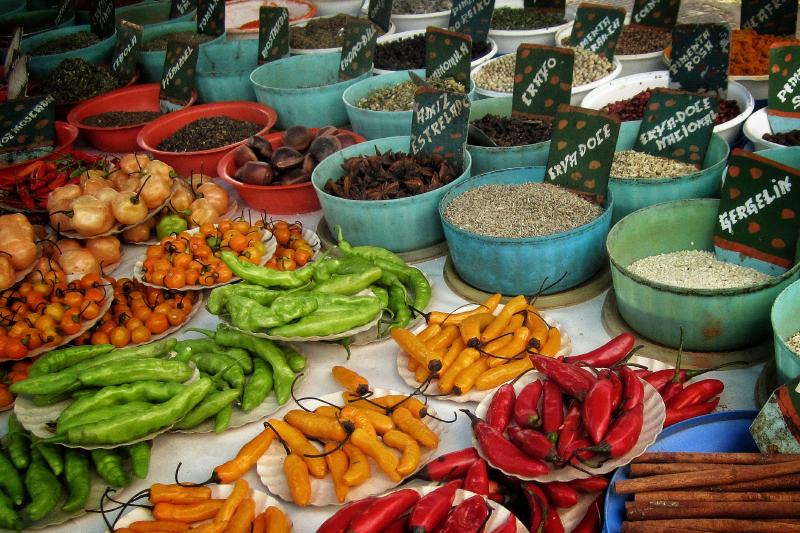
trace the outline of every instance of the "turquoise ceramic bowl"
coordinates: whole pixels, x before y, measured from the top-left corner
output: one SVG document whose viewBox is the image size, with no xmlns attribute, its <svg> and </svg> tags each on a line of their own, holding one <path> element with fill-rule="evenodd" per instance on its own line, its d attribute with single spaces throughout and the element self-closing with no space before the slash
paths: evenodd
<svg viewBox="0 0 800 533">
<path fill-rule="evenodd" d="M 229 41 L 222 43 L 210 43 L 200 48 L 197 67 L 196 78 L 198 92 L 201 101 L 206 103 L 224 101 L 257 101 L 253 85 L 250 81 L 250 75 L 257 67 L 258 39 Z"/>
<path fill-rule="evenodd" d="M 171 6 L 170 0 L 157 0 L 155 1 L 146 1 L 118 8 L 115 11 L 115 17 L 117 25 L 123 20 L 147 27 L 152 27 L 177 21 L 188 21 L 193 20 L 197 12 L 193 9 L 182 16 L 171 19 L 169 17 Z"/>
<path fill-rule="evenodd" d="M 396 252 L 404 252 L 421 249 L 443 241 L 444 235 L 437 209 L 440 201 L 447 191 L 470 175 L 471 160 L 469 154 L 465 152 L 465 166 L 462 175 L 448 185 L 421 195 L 401 199 L 377 201 L 359 201 L 340 198 L 324 192 L 324 185 L 329 179 L 338 180 L 343 176 L 342 164 L 346 159 L 361 155 L 374 155 L 376 149 L 382 152 L 391 150 L 410 153 L 410 137 L 390 137 L 357 144 L 335 153 L 324 160 L 316 167 L 312 175 L 312 181 L 321 204 L 326 221 L 331 228 L 342 227 L 343 234 L 353 245 L 369 245 L 380 246 Z"/>
<path fill-rule="evenodd" d="M 357 102 L 379 88 L 395 85 L 409 80 L 408 71 L 398 71 L 364 79 L 348 88 L 342 96 L 353 131 L 363 136 L 368 140 L 396 136 L 411 136 L 412 111 L 402 111 L 394 112 L 369 110 L 357 107 Z M 470 91 L 468 95 L 473 100 L 476 92 L 474 82 L 470 81 Z M 425 69 L 415 69 L 414 73 L 423 78 L 425 77 Z"/>
<path fill-rule="evenodd" d="M 346 89 L 361 80 L 372 76 L 371 71 L 351 80 L 339 81 L 338 74 L 341 53 L 334 53 L 292 56 L 262 65 L 251 73 L 250 78 L 258 101 L 278 111 L 278 126 L 284 129 L 294 125 L 303 125 L 308 127 L 337 126 L 347 124 L 348 118 L 342 97 Z M 310 84 L 315 86 L 305 87 Z"/>
<path fill-rule="evenodd" d="M 498 292 L 508 295 L 537 293 L 544 286 L 553 285 L 543 294 L 548 294 L 566 290 L 587 280 L 601 268 L 605 259 L 604 243 L 610 227 L 613 202 L 611 195 L 607 198 L 605 211 L 595 220 L 572 230 L 547 236 L 519 238 L 499 238 L 480 235 L 458 228 L 444 218 L 444 212 L 451 201 L 468 190 L 484 185 L 505 184 L 520 184 L 544 181 L 544 167 L 524 167 L 491 172 L 474 176 L 458 183 L 447 192 L 439 206 L 439 214 L 442 221 L 451 259 L 460 277 L 470 285 L 488 292 Z"/>
<path fill-rule="evenodd" d="M 154 51 L 140 51 L 138 53 L 137 59 L 140 69 L 142 82 L 147 83 L 159 82 L 162 79 L 164 64 L 166 56 L 166 50 Z M 179 21 L 173 20 L 161 24 L 145 27 L 143 33 L 143 42 L 145 43 L 161 36 L 179 32 L 195 32 L 197 27 L 195 21 Z M 199 48 L 201 52 L 207 45 L 225 42 L 225 33 L 208 42 L 201 44 Z"/>
<path fill-rule="evenodd" d="M 775 352 L 775 358 L 777 370 L 778 385 L 785 383 L 800 375 L 800 355 L 791 350 L 786 341 L 800 329 L 800 280 L 787 287 L 776 299 L 771 311 L 771 320 L 773 332 Z"/>
<path fill-rule="evenodd" d="M 509 147 L 487 147 L 468 145 L 468 149 L 473 159 L 473 167 L 475 175 L 498 170 L 521 167 L 546 166 L 550 145 L 550 141 L 540 143 Z M 477 100 L 472 103 L 469 120 L 472 122 L 490 114 L 506 117 L 511 116 L 512 102 L 512 96 L 506 97 L 496 97 Z"/>
<path fill-rule="evenodd" d="M 26 7 L 26 0 L 0 0 L 0 13 L 3 13 L 5 15 L 9 15 L 25 11 Z"/>
<path fill-rule="evenodd" d="M 28 28 L 23 30 L 25 36 L 33 35 L 54 29 L 55 27 L 53 23 L 57 14 L 57 9 L 38 9 L 40 10 L 20 11 L 13 11 L 0 13 L 0 35 L 11 35 L 16 27 Z M 72 26 L 76 23 L 74 16 L 64 21 L 57 28 L 62 28 Z"/>
<path fill-rule="evenodd" d="M 612 228 L 607 239 L 607 248 L 611 263 L 612 279 L 620 314 L 635 331 L 656 342 L 673 347 L 678 347 L 680 326 L 684 327 L 684 349 L 698 351 L 724 351 L 754 345 L 770 334 L 769 314 L 774 300 L 783 289 L 800 277 L 800 263 L 784 274 L 757 285 L 735 289 L 684 289 L 649 281 L 629 271 L 627 267 L 637 260 L 654 255 L 684 250 L 702 250 L 713 251 L 713 235 L 719 203 L 717 199 L 690 199 L 662 203 L 644 208 L 625 217 Z"/>
<path fill-rule="evenodd" d="M 713 134 L 701 170 L 687 175 L 672 178 L 638 179 L 610 177 L 609 186 L 614 195 L 615 203 L 613 214 L 613 224 L 630 213 L 647 206 L 668 201 L 695 198 L 718 198 L 729 152 L 729 144 L 718 134 Z M 641 121 L 629 121 L 621 124 L 616 147 L 617 151 L 633 149 Z"/>
<path fill-rule="evenodd" d="M 116 30 L 112 35 L 105 39 L 86 47 L 62 53 L 31 56 L 30 65 L 30 76 L 37 79 L 43 79 L 64 60 L 70 58 L 79 58 L 96 65 L 109 63 L 116 41 Z M 92 30 L 89 25 L 58 28 L 24 38 L 22 42 L 22 50 L 26 53 L 47 42 L 81 32 L 88 32 Z"/>
</svg>

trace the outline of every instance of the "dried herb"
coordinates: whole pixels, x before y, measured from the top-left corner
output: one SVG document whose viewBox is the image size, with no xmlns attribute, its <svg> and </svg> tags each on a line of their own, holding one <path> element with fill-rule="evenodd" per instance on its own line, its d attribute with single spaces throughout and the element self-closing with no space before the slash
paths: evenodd
<svg viewBox="0 0 800 533">
<path fill-rule="evenodd" d="M 112 111 L 89 116 L 81 121 L 85 125 L 95 127 L 119 127 L 130 126 L 148 123 L 161 115 L 160 111 Z"/>
<path fill-rule="evenodd" d="M 452 0 L 394 0 L 392 8 L 393 14 L 421 14 L 445 11 L 449 11 L 452 7 Z"/>
<path fill-rule="evenodd" d="M 62 61 L 57 68 L 52 71 L 43 82 L 42 92 L 52 94 L 57 103 L 67 103 L 81 101 L 117 88 L 125 84 L 109 70 L 99 67 L 79 58 L 69 58 Z"/>
<path fill-rule="evenodd" d="M 253 122 L 237 120 L 226 116 L 217 116 L 213 117 L 202 118 L 185 125 L 159 143 L 157 149 L 169 152 L 189 152 L 213 149 L 236 143 L 254 135 L 263 129 L 262 125 Z"/>
<path fill-rule="evenodd" d="M 549 140 L 552 135 L 552 125 L 551 121 L 529 120 L 513 117 L 505 117 L 489 114 L 471 123 L 493 140 L 498 146 L 505 147 L 519 146 L 538 143 Z"/>
<path fill-rule="evenodd" d="M 411 37 L 380 43 L 376 46 L 374 65 L 376 69 L 391 70 L 425 69 L 425 34 L 420 34 Z M 471 57 L 475 60 L 486 55 L 492 47 L 488 42 L 480 43 L 473 42 Z"/>
<path fill-rule="evenodd" d="M 602 111 L 619 115 L 622 121 L 642 120 L 646 105 L 650 98 L 651 94 L 649 90 L 645 90 L 628 99 L 612 102 L 603 107 Z M 719 113 L 714 124 L 718 125 L 733 119 L 741 113 L 737 100 L 720 99 Z"/>
<path fill-rule="evenodd" d="M 38 46 L 31 50 L 31 55 L 36 56 L 62 53 L 81 49 L 87 47 L 100 41 L 100 38 L 94 33 L 82 31 L 44 42 Z"/>
<path fill-rule="evenodd" d="M 175 40 L 195 46 L 211 41 L 214 37 L 209 35 L 201 34 L 191 31 L 185 31 L 183 32 L 177 32 L 161 35 L 151 40 L 145 41 L 142 45 L 142 51 L 166 51 L 168 41 Z"/>
<path fill-rule="evenodd" d="M 563 24 L 565 20 L 561 13 L 555 13 L 547 12 L 537 9 L 529 9 L 506 7 L 499 7 L 494 10 L 491 23 L 491 28 L 497 30 L 530 30 L 543 28 Z"/>
<path fill-rule="evenodd" d="M 356 103 L 356 107 L 376 111 L 399 112 L 412 110 L 414 105 L 414 97 L 418 86 L 411 80 L 405 82 L 399 83 L 376 89 Z M 464 85 L 458 82 L 453 78 L 447 78 L 442 80 L 428 80 L 428 84 L 436 88 L 453 92 L 466 93 Z"/>
<path fill-rule="evenodd" d="M 358 18 L 348 15 L 341 14 L 331 17 L 314 18 L 302 25 L 291 25 L 289 31 L 290 47 L 296 49 L 314 49 L 339 48 L 343 46 L 345 28 L 349 21 Z M 379 28 L 376 33 L 380 36 L 385 33 Z"/>
</svg>

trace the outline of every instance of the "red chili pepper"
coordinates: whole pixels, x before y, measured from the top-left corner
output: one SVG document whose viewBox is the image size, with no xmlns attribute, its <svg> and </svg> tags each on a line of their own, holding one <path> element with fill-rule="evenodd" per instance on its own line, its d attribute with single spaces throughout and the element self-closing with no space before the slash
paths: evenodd
<svg viewBox="0 0 800 533">
<path fill-rule="evenodd" d="M 350 522 L 363 511 L 371 506 L 377 498 L 369 497 L 349 504 L 341 508 L 321 525 L 316 533 L 345 533 Z"/>
<path fill-rule="evenodd" d="M 455 497 L 457 489 L 460 488 L 460 481 L 456 481 L 448 483 L 425 495 L 419 500 L 412 511 L 408 524 L 408 526 L 413 533 L 430 533 L 440 524 L 444 521 L 451 507 Z"/>
<path fill-rule="evenodd" d="M 602 369 L 598 374 L 598 379 L 604 379 L 610 381 L 613 386 L 613 393 L 611 399 L 612 411 L 615 411 L 621 404 L 623 392 L 623 387 L 621 379 L 616 370 L 606 369 Z"/>
<path fill-rule="evenodd" d="M 473 432 L 485 456 L 493 466 L 517 476 L 534 477 L 549 473 L 550 469 L 544 462 L 528 457 L 516 446 L 512 443 L 499 431 L 466 409 L 461 410 L 471 418 Z"/>
<path fill-rule="evenodd" d="M 468 471 L 464 480 L 463 489 L 484 496 L 488 496 L 489 492 L 489 480 L 488 476 L 487 465 L 485 461 L 482 459 L 473 463 L 473 464 Z"/>
<path fill-rule="evenodd" d="M 556 507 L 548 507 L 545 519 L 544 528 L 544 533 L 564 533 L 565 531 L 561 520 L 555 508 Z"/>
<path fill-rule="evenodd" d="M 591 447 L 595 444 L 588 438 L 580 438 L 573 441 L 568 445 L 563 448 L 563 455 L 561 450 L 559 454 L 562 461 L 575 465 L 585 464 L 593 458 L 595 454 Z"/>
<path fill-rule="evenodd" d="M 609 483 L 608 479 L 602 476 L 593 476 L 585 479 L 577 479 L 567 482 L 573 488 L 580 492 L 587 493 L 600 492 L 605 491 Z"/>
<path fill-rule="evenodd" d="M 352 520 L 347 530 L 350 533 L 379 533 L 393 521 L 417 503 L 420 498 L 419 493 L 412 489 L 402 489 L 376 499 L 371 504 Z"/>
<path fill-rule="evenodd" d="M 535 483 L 528 482 L 522 484 L 523 493 L 530 508 L 531 516 L 528 528 L 531 533 L 541 533 L 544 529 L 545 513 L 547 509 L 547 500 L 546 496 L 542 491 Z"/>
<path fill-rule="evenodd" d="M 465 449 L 445 454 L 440 456 L 426 464 L 414 477 L 420 479 L 432 481 L 445 481 L 463 478 L 466 473 L 472 464 L 480 458 L 479 454 L 474 448 L 470 447 Z"/>
<path fill-rule="evenodd" d="M 460 503 L 448 517 L 441 529 L 441 533 L 476 533 L 482 530 L 490 515 L 490 509 L 483 497 L 475 495 L 469 498 Z"/>
<path fill-rule="evenodd" d="M 652 372 L 652 371 L 648 369 L 642 369 L 636 368 L 638 369 L 631 369 L 632 372 L 638 377 L 642 379 L 643 379 L 653 373 Z M 629 368 L 631 367 L 627 367 L 625 368 Z"/>
<path fill-rule="evenodd" d="M 578 500 L 578 495 L 576 490 L 567 484 L 562 482 L 554 481 L 555 482 L 543 483 L 540 485 L 548 498 L 549 503 L 553 506 L 559 508 L 570 508 L 577 504 Z"/>
<path fill-rule="evenodd" d="M 564 420 L 562 390 L 554 381 L 546 380 L 543 385 L 542 416 L 542 429 L 549 439 L 555 443 L 556 435 Z"/>
<path fill-rule="evenodd" d="M 691 384 L 686 387 L 667 402 L 667 407 L 671 409 L 680 409 L 707 401 L 721 394 L 724 389 L 724 383 L 716 379 L 706 379 Z"/>
<path fill-rule="evenodd" d="M 676 369 L 666 369 L 650 373 L 643 378 L 655 388 L 660 391 L 675 377 Z M 705 373 L 736 365 L 746 365 L 746 362 L 738 361 L 721 364 L 715 367 L 692 370 L 684 370 L 682 369 L 678 372 L 680 381 L 684 383 L 693 378 Z"/>
<path fill-rule="evenodd" d="M 513 385 L 506 383 L 497 390 L 491 401 L 486 414 L 486 422 L 493 427 L 501 432 L 505 430 L 512 416 L 514 410 L 516 395 Z"/>
<path fill-rule="evenodd" d="M 509 515 L 505 521 L 500 525 L 493 529 L 490 533 L 517 533 L 517 521 L 516 517 L 513 513 L 509 513 Z"/>
<path fill-rule="evenodd" d="M 60 172 L 55 175 L 54 179 L 48 182 L 48 187 L 51 191 L 64 185 L 65 185 L 68 178 L 67 173 Z"/>
<path fill-rule="evenodd" d="M 568 405 L 566 417 L 558 432 L 557 447 L 558 456 L 563 460 L 569 459 L 569 455 L 566 455 L 566 450 L 573 442 L 579 438 L 579 433 L 581 426 L 581 412 L 580 405 L 577 401 L 573 400 Z"/>
<path fill-rule="evenodd" d="M 710 401 L 685 407 L 680 409 L 667 408 L 666 415 L 666 419 L 664 425 L 665 428 L 681 421 L 707 414 L 713 412 L 716 408 L 720 400 L 718 397 Z"/>
<path fill-rule="evenodd" d="M 381 533 L 406 533 L 407 530 L 408 514 L 403 515 L 398 517 L 388 525 L 388 526 L 381 530 Z"/>
<path fill-rule="evenodd" d="M 600 530 L 601 506 L 604 494 L 600 494 L 591 505 L 581 521 L 572 531 L 572 533 L 596 533 Z"/>
<path fill-rule="evenodd" d="M 493 480 L 488 480 L 489 491 L 488 498 L 502 504 L 505 502 L 505 496 L 499 483 Z"/>
<path fill-rule="evenodd" d="M 530 428 L 539 426 L 541 423 L 538 410 L 538 405 L 543 387 L 541 380 L 537 379 L 524 387 L 520 392 L 514 405 L 514 420 L 521 428 Z"/>
<path fill-rule="evenodd" d="M 579 362 L 595 368 L 608 368 L 621 361 L 627 356 L 633 347 L 635 340 L 635 336 L 627 332 L 621 334 L 607 342 L 606 344 L 584 354 L 564 357 L 563 360 L 566 363 L 575 363 Z"/>
<path fill-rule="evenodd" d="M 582 417 L 584 426 L 588 434 L 595 444 L 598 444 L 604 437 L 609 427 L 613 410 L 612 406 L 614 391 L 614 386 L 610 380 L 602 379 L 598 379 L 587 394 L 582 406 Z"/>
<path fill-rule="evenodd" d="M 589 389 L 596 380 L 594 376 L 586 370 L 577 366 L 557 361 L 548 357 L 533 355 L 531 357 L 537 370 L 541 372 L 556 383 L 566 394 L 582 401 Z"/>
<path fill-rule="evenodd" d="M 638 440 L 643 424 L 643 415 L 644 409 L 643 404 L 640 404 L 622 413 L 612 424 L 604 438 L 597 446 L 587 448 L 592 451 L 605 454 L 615 458 L 620 457 L 632 449 Z"/>
<path fill-rule="evenodd" d="M 624 400 L 622 404 L 622 410 L 628 410 L 639 403 L 643 403 L 644 397 L 644 386 L 641 380 L 635 372 L 628 367 L 624 366 L 620 368 L 620 373 L 624 395 Z"/>
<path fill-rule="evenodd" d="M 33 209 L 36 205 L 34 200 L 29 191 L 25 186 L 21 186 L 17 185 L 17 192 L 24 207 L 29 209 Z"/>
<path fill-rule="evenodd" d="M 17 180 L 26 178 L 44 165 L 44 160 L 37 160 L 25 166 L 16 172 L 15 176 Z"/>
<path fill-rule="evenodd" d="M 534 429 L 525 429 L 515 426 L 508 428 L 507 432 L 510 440 L 525 453 L 531 457 L 553 463 L 557 463 L 559 458 L 555 448 L 551 440 L 544 436 L 541 432 Z"/>
</svg>

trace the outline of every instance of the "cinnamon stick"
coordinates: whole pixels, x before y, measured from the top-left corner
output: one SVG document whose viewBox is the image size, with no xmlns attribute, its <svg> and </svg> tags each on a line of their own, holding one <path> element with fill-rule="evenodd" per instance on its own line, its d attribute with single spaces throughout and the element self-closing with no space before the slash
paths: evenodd
<svg viewBox="0 0 800 533">
<path fill-rule="evenodd" d="M 635 501 L 640 502 L 671 501 L 709 502 L 730 501 L 757 501 L 780 502 L 800 502 L 800 492 L 721 492 L 699 491 L 655 491 L 651 492 L 636 493 Z"/>
<path fill-rule="evenodd" d="M 714 533 L 710 530 L 702 530 L 694 529 L 688 530 L 684 528 L 678 528 L 658 525 L 654 525 L 651 523 L 657 521 L 642 521 L 640 522 L 623 522 L 622 529 L 622 533 L 686 533 L 687 531 L 691 531 L 691 533 Z"/>
<path fill-rule="evenodd" d="M 788 522 L 768 522 L 752 520 L 720 519 L 675 519 L 671 520 L 653 520 L 633 522 L 624 522 L 622 526 L 622 533 L 655 533 L 659 531 L 670 533 L 677 531 L 690 531 L 694 532 L 705 531 L 719 533 L 737 533 L 741 532 L 756 533 L 793 533 L 800 532 L 800 525 Z"/>
<path fill-rule="evenodd" d="M 630 465 L 628 477 L 638 477 L 699 471 L 716 469 L 728 467 L 726 465 L 720 464 L 684 463 L 636 463 Z"/>
<path fill-rule="evenodd" d="M 751 465 L 760 464 L 770 464 L 786 462 L 800 461 L 800 454 L 778 454 L 744 453 L 700 452 L 651 452 L 642 455 L 633 460 L 633 463 L 705 463 Z"/>
<path fill-rule="evenodd" d="M 800 506 L 795 502 L 697 502 L 668 501 L 634 502 L 626 502 L 627 520 L 650 520 L 682 518 L 800 518 Z"/>
<path fill-rule="evenodd" d="M 800 474 L 790 474 L 792 475 L 779 476 L 759 480 L 721 485 L 712 487 L 708 490 L 715 491 L 731 492 L 746 491 L 765 491 L 788 490 L 800 490 Z"/>
<path fill-rule="evenodd" d="M 661 475 L 617 481 L 615 485 L 618 494 L 624 494 L 648 491 L 705 487 L 756 480 L 782 475 L 800 473 L 800 461 L 753 466 L 731 465 L 716 469 L 693 472 Z"/>
</svg>

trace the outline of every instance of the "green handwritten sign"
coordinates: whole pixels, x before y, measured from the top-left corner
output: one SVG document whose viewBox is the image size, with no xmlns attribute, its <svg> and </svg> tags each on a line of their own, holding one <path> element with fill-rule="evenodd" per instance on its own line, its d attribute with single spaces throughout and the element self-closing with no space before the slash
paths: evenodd
<svg viewBox="0 0 800 533">
<path fill-rule="evenodd" d="M 740 27 L 754 30 L 760 34 L 795 36 L 796 26 L 798 10 L 798 0 L 742 0 L 740 14 Z"/>
<path fill-rule="evenodd" d="M 561 104 L 570 104 L 573 74 L 574 54 L 573 49 L 533 44 L 521 44 L 517 49 L 512 106 L 512 115 L 524 118 L 539 118 L 543 116 L 554 117 Z"/>
<path fill-rule="evenodd" d="M 451 77 L 468 86 L 470 77 L 472 40 L 468 35 L 440 28 L 428 27 L 426 31 L 426 48 L 425 52 L 426 64 L 426 77 L 430 79 L 442 79 Z"/>
<path fill-rule="evenodd" d="M 40 149 L 54 146 L 55 126 L 55 99 L 50 95 L 40 96 L 6 101 L 0 105 L 0 153 L 6 153 L 24 150 Z"/>
<path fill-rule="evenodd" d="M 723 98 L 726 94 L 728 82 L 728 72 L 730 52 L 730 28 L 724 24 L 711 23 L 707 24 L 679 24 L 672 29 L 672 45 L 669 68 L 670 76 L 670 87 L 695 92 L 715 92 Z"/>
<path fill-rule="evenodd" d="M 796 42 L 779 42 L 773 44 L 770 50 L 770 59 L 767 114 L 772 132 L 779 133 L 800 129 L 800 45 Z"/>
<path fill-rule="evenodd" d="M 484 43 L 487 39 L 495 4 L 495 0 L 454 0 L 452 6 L 449 22 L 449 28 L 454 31 L 466 34 L 470 36 L 473 42 L 478 43 Z"/>
<path fill-rule="evenodd" d="M 196 0 L 171 0 L 170 7 L 170 13 L 169 18 L 172 19 L 184 16 L 185 15 L 194 9 L 196 9 Z"/>
<path fill-rule="evenodd" d="M 680 0 L 634 0 L 633 10 L 631 16 L 631 24 L 636 24 L 670 30 L 674 27 L 677 22 L 680 5 Z"/>
<path fill-rule="evenodd" d="M 702 166 L 719 110 L 719 100 L 715 97 L 661 88 L 652 90 L 636 139 L 634 150 Z"/>
<path fill-rule="evenodd" d="M 198 0 L 197 9 L 197 33 L 207 35 L 214 37 L 218 37 L 225 32 L 225 0 Z"/>
<path fill-rule="evenodd" d="M 622 29 L 626 13 L 624 8 L 606 5 L 589 3 L 581 3 L 578 7 L 569 42 L 576 47 L 591 51 L 612 60 Z"/>
<path fill-rule="evenodd" d="M 93 7 L 90 17 L 90 24 L 91 32 L 102 38 L 110 37 L 115 32 L 115 9 L 113 0 L 96 0 Z"/>
<path fill-rule="evenodd" d="M 195 84 L 198 48 L 190 44 L 173 40 L 169 40 L 167 45 L 165 61 L 160 90 L 160 110 L 165 113 L 177 110 L 185 106 L 190 100 Z"/>
<path fill-rule="evenodd" d="M 370 0 L 367 13 L 368 13 L 368 18 L 385 32 L 390 30 L 393 0 Z"/>
<path fill-rule="evenodd" d="M 137 69 L 137 54 L 142 42 L 143 36 L 143 27 L 124 20 L 121 21 L 117 30 L 117 39 L 112 57 L 111 65 L 112 71 L 116 74 L 118 78 L 126 82 L 132 79 Z"/>
<path fill-rule="evenodd" d="M 457 176 L 463 172 L 464 162 L 464 152 L 466 147 L 470 106 L 470 101 L 467 94 L 443 91 L 430 87 L 422 87 L 416 90 L 412 119 L 411 148 L 413 154 L 439 154 L 452 165 Z"/>
<path fill-rule="evenodd" d="M 10 100 L 25 98 L 29 79 L 29 72 L 30 56 L 29 56 L 18 51 L 16 54 L 10 70 L 7 74 L 7 99 Z"/>
<path fill-rule="evenodd" d="M 53 22 L 53 26 L 58 26 L 71 18 L 75 15 L 76 4 L 76 0 L 61 0 L 61 2 L 59 3 L 57 12 Z"/>
<path fill-rule="evenodd" d="M 555 119 L 546 169 L 545 180 L 569 189 L 590 200 L 601 205 L 605 202 L 608 186 L 608 179 L 614 155 L 620 123 L 618 116 L 578 107 L 561 105 Z"/>
<path fill-rule="evenodd" d="M 289 16 L 288 9 L 284 7 L 279 7 L 261 6 L 259 12 L 259 46 L 258 63 L 261 64 L 279 59 L 289 54 L 289 33 L 288 28 Z"/>
<path fill-rule="evenodd" d="M 740 149 L 733 149 L 719 203 L 718 218 L 714 233 L 715 255 L 721 260 L 753 268 L 770 275 L 779 275 L 791 268 L 794 263 L 800 228 L 798 213 L 800 209 L 800 173 L 797 169 Z"/>
<path fill-rule="evenodd" d="M 22 53 L 21 51 L 22 27 L 16 27 L 13 32 L 4 58 L 4 78 L 7 79 L 13 63 L 18 55 Z"/>
<path fill-rule="evenodd" d="M 369 20 L 353 18 L 349 20 L 345 29 L 343 46 L 341 56 L 339 72 L 339 79 L 344 80 L 353 79 L 371 71 L 373 67 L 375 49 L 377 37 L 377 27 Z"/>
<path fill-rule="evenodd" d="M 549 12 L 557 12 L 563 15 L 566 7 L 566 0 L 524 0 L 524 9 L 540 9 Z"/>
</svg>

